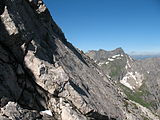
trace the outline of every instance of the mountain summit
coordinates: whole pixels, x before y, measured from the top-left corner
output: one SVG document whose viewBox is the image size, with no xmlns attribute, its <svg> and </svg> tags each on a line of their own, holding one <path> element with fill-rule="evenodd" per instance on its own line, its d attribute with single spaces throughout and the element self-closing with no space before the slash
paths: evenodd
<svg viewBox="0 0 160 120">
<path fill-rule="evenodd" d="M 150 109 L 158 114 L 160 114 L 160 109 L 159 100 L 160 96 L 159 95 L 160 91 L 160 87 L 159 85 L 160 81 L 159 76 L 160 66 L 160 59 L 158 58 L 152 58 L 141 60 L 135 60 L 125 53 L 124 52 L 123 50 L 118 48 L 112 51 L 98 50 L 100 51 L 91 51 L 87 53 L 86 54 L 92 58 L 99 66 L 110 79 L 123 89 L 124 93 L 127 95 L 128 99 L 130 99 Z"/>
<path fill-rule="evenodd" d="M 5 9 L 0 18 L 0 83 L 0 105 L 1 109 L 0 116 L 0 120 L 133 120 L 142 119 L 158 120 L 159 118 L 149 110 L 139 104 L 127 99 L 126 95 L 124 95 L 121 89 L 110 79 L 102 71 L 97 64 L 82 52 L 77 49 L 70 43 L 66 39 L 62 31 L 51 17 L 49 12 L 42 0 L 5 0 Z M 117 55 L 116 58 L 122 57 L 122 53 L 121 56 Z"/>
</svg>

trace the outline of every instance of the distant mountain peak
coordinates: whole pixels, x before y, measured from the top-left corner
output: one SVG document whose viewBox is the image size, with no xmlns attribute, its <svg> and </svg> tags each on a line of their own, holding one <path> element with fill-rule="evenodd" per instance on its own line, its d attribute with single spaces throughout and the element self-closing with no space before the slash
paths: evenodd
<svg viewBox="0 0 160 120">
<path fill-rule="evenodd" d="M 118 48 L 117 48 L 114 50 L 112 51 L 117 51 L 123 53 L 124 53 L 124 50 L 120 47 Z"/>
<path fill-rule="evenodd" d="M 91 57 L 104 72 L 113 81 L 123 89 L 125 94 L 128 95 L 129 99 L 134 100 L 138 103 L 140 100 L 140 104 L 145 106 L 149 106 L 149 108 L 154 110 L 158 113 L 158 107 L 160 110 L 160 106 L 156 103 L 158 103 L 157 99 L 160 97 L 158 93 L 159 93 L 160 90 L 159 83 L 160 74 L 159 76 L 160 68 L 160 58 L 149 58 L 152 56 L 134 56 L 134 58 L 137 57 L 143 59 L 141 60 L 135 60 L 130 56 L 124 52 L 122 48 L 117 48 L 117 49 L 110 51 L 101 50 L 97 51 L 94 51 L 94 53 L 87 53 L 87 55 Z M 149 94 L 151 94 L 155 97 L 150 98 Z M 154 105 L 150 105 L 151 102 L 152 104 L 154 100 Z M 155 85 L 155 88 L 151 87 Z M 149 59 L 144 59 L 144 58 L 148 58 Z M 139 94 L 138 95 L 138 96 L 135 95 Z"/>
<path fill-rule="evenodd" d="M 124 50 L 120 47 L 118 48 L 117 48 L 113 50 L 108 51 L 103 49 L 95 50 L 91 50 L 86 53 L 91 59 L 97 59 L 95 60 L 105 59 L 111 57 L 115 55 L 122 55 L 120 54 L 124 55 L 125 55 L 125 54 Z"/>
<path fill-rule="evenodd" d="M 101 68 L 81 51 L 75 48 L 71 43 L 67 42 L 66 38 L 61 30 L 51 17 L 49 12 L 42 0 L 5 0 L 5 10 L 0 17 L 0 72 L 0 105 L 1 109 L 0 116 L 0 120 L 9 119 L 15 120 L 16 119 L 28 119 L 33 120 L 37 119 L 42 120 L 103 120 L 142 120 L 143 116 L 147 116 L 146 119 L 153 120 L 158 120 L 156 116 L 152 115 L 151 111 L 143 109 L 141 105 L 134 103 L 126 98 L 126 96 L 121 90 L 101 69 Z M 120 74 L 122 70 L 117 68 L 126 64 L 126 56 L 121 48 L 107 53 L 107 51 L 98 52 L 94 51 L 90 54 L 101 60 L 113 64 L 110 68 L 113 76 Z M 0 7 L 2 4 L 0 1 Z M 114 65 L 118 65 L 115 68 Z"/>
</svg>

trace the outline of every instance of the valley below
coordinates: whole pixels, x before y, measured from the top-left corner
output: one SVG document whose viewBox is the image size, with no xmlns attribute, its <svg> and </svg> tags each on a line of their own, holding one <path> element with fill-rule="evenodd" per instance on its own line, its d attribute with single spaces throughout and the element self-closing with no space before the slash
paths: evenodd
<svg viewBox="0 0 160 120">
<path fill-rule="evenodd" d="M 62 30 L 61 29 L 52 18 L 48 9 L 42 0 L 4 0 L 0 4 L 1 13 L 0 18 L 0 120 L 160 120 L 160 58 L 152 58 L 141 60 L 135 60 L 124 52 L 121 47 L 111 51 L 100 50 L 98 51 L 90 51 L 86 53 L 73 46 L 70 42 L 68 42 Z"/>
</svg>

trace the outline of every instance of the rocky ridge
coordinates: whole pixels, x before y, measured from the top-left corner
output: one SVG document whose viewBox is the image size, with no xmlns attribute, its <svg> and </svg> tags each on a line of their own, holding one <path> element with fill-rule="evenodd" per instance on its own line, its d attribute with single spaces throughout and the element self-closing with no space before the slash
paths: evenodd
<svg viewBox="0 0 160 120">
<path fill-rule="evenodd" d="M 160 88 L 159 84 L 160 80 L 159 74 L 160 64 L 160 59 L 158 58 L 152 58 L 141 60 L 135 60 L 125 53 L 121 48 L 117 48 L 116 50 L 110 51 L 101 50 L 97 51 L 90 51 L 86 54 L 92 58 L 100 67 L 105 73 L 107 75 L 119 86 L 123 89 L 128 98 L 135 101 L 148 108 L 160 115 L 160 110 L 159 112 L 160 107 L 159 102 L 160 104 Z"/>
<path fill-rule="evenodd" d="M 82 52 L 77 49 L 68 42 L 67 41 L 62 31 L 51 17 L 49 12 L 42 0 L 5 0 L 5 8 L 0 17 L 0 83 L 0 102 L 1 108 L 0 115 L 0 119 L 5 120 L 47 120 L 121 120 L 134 120 L 146 118 L 152 120 L 156 120 L 160 119 L 149 111 L 146 112 L 141 106 L 131 101 L 126 99 L 126 97 L 118 86 L 107 77 L 99 67 Z"/>
</svg>

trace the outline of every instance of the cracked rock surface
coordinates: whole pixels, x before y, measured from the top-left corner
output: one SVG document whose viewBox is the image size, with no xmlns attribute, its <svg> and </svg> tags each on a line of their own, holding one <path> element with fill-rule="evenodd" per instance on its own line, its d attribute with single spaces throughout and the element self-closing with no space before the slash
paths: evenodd
<svg viewBox="0 0 160 120">
<path fill-rule="evenodd" d="M 11 119 L 15 120 L 19 119 L 26 120 L 26 119 L 33 120 L 103 120 L 123 120 L 133 118 L 133 120 L 142 119 L 146 115 L 145 112 L 138 114 L 141 109 L 136 109 L 137 116 L 135 116 L 133 111 L 129 111 L 124 105 L 126 104 L 125 95 L 122 94 L 120 89 L 106 76 L 103 73 L 95 63 L 91 60 L 81 51 L 80 51 L 67 41 L 62 31 L 61 30 L 51 17 L 49 12 L 42 0 L 5 0 L 5 9 L 0 18 L 0 91 L 1 107 L 0 118 L 3 120 L 7 120 Z M 152 116 L 147 116 L 148 119 L 154 120 L 159 119 L 154 115 Z M 133 106 L 132 102 L 130 105 Z"/>
</svg>

